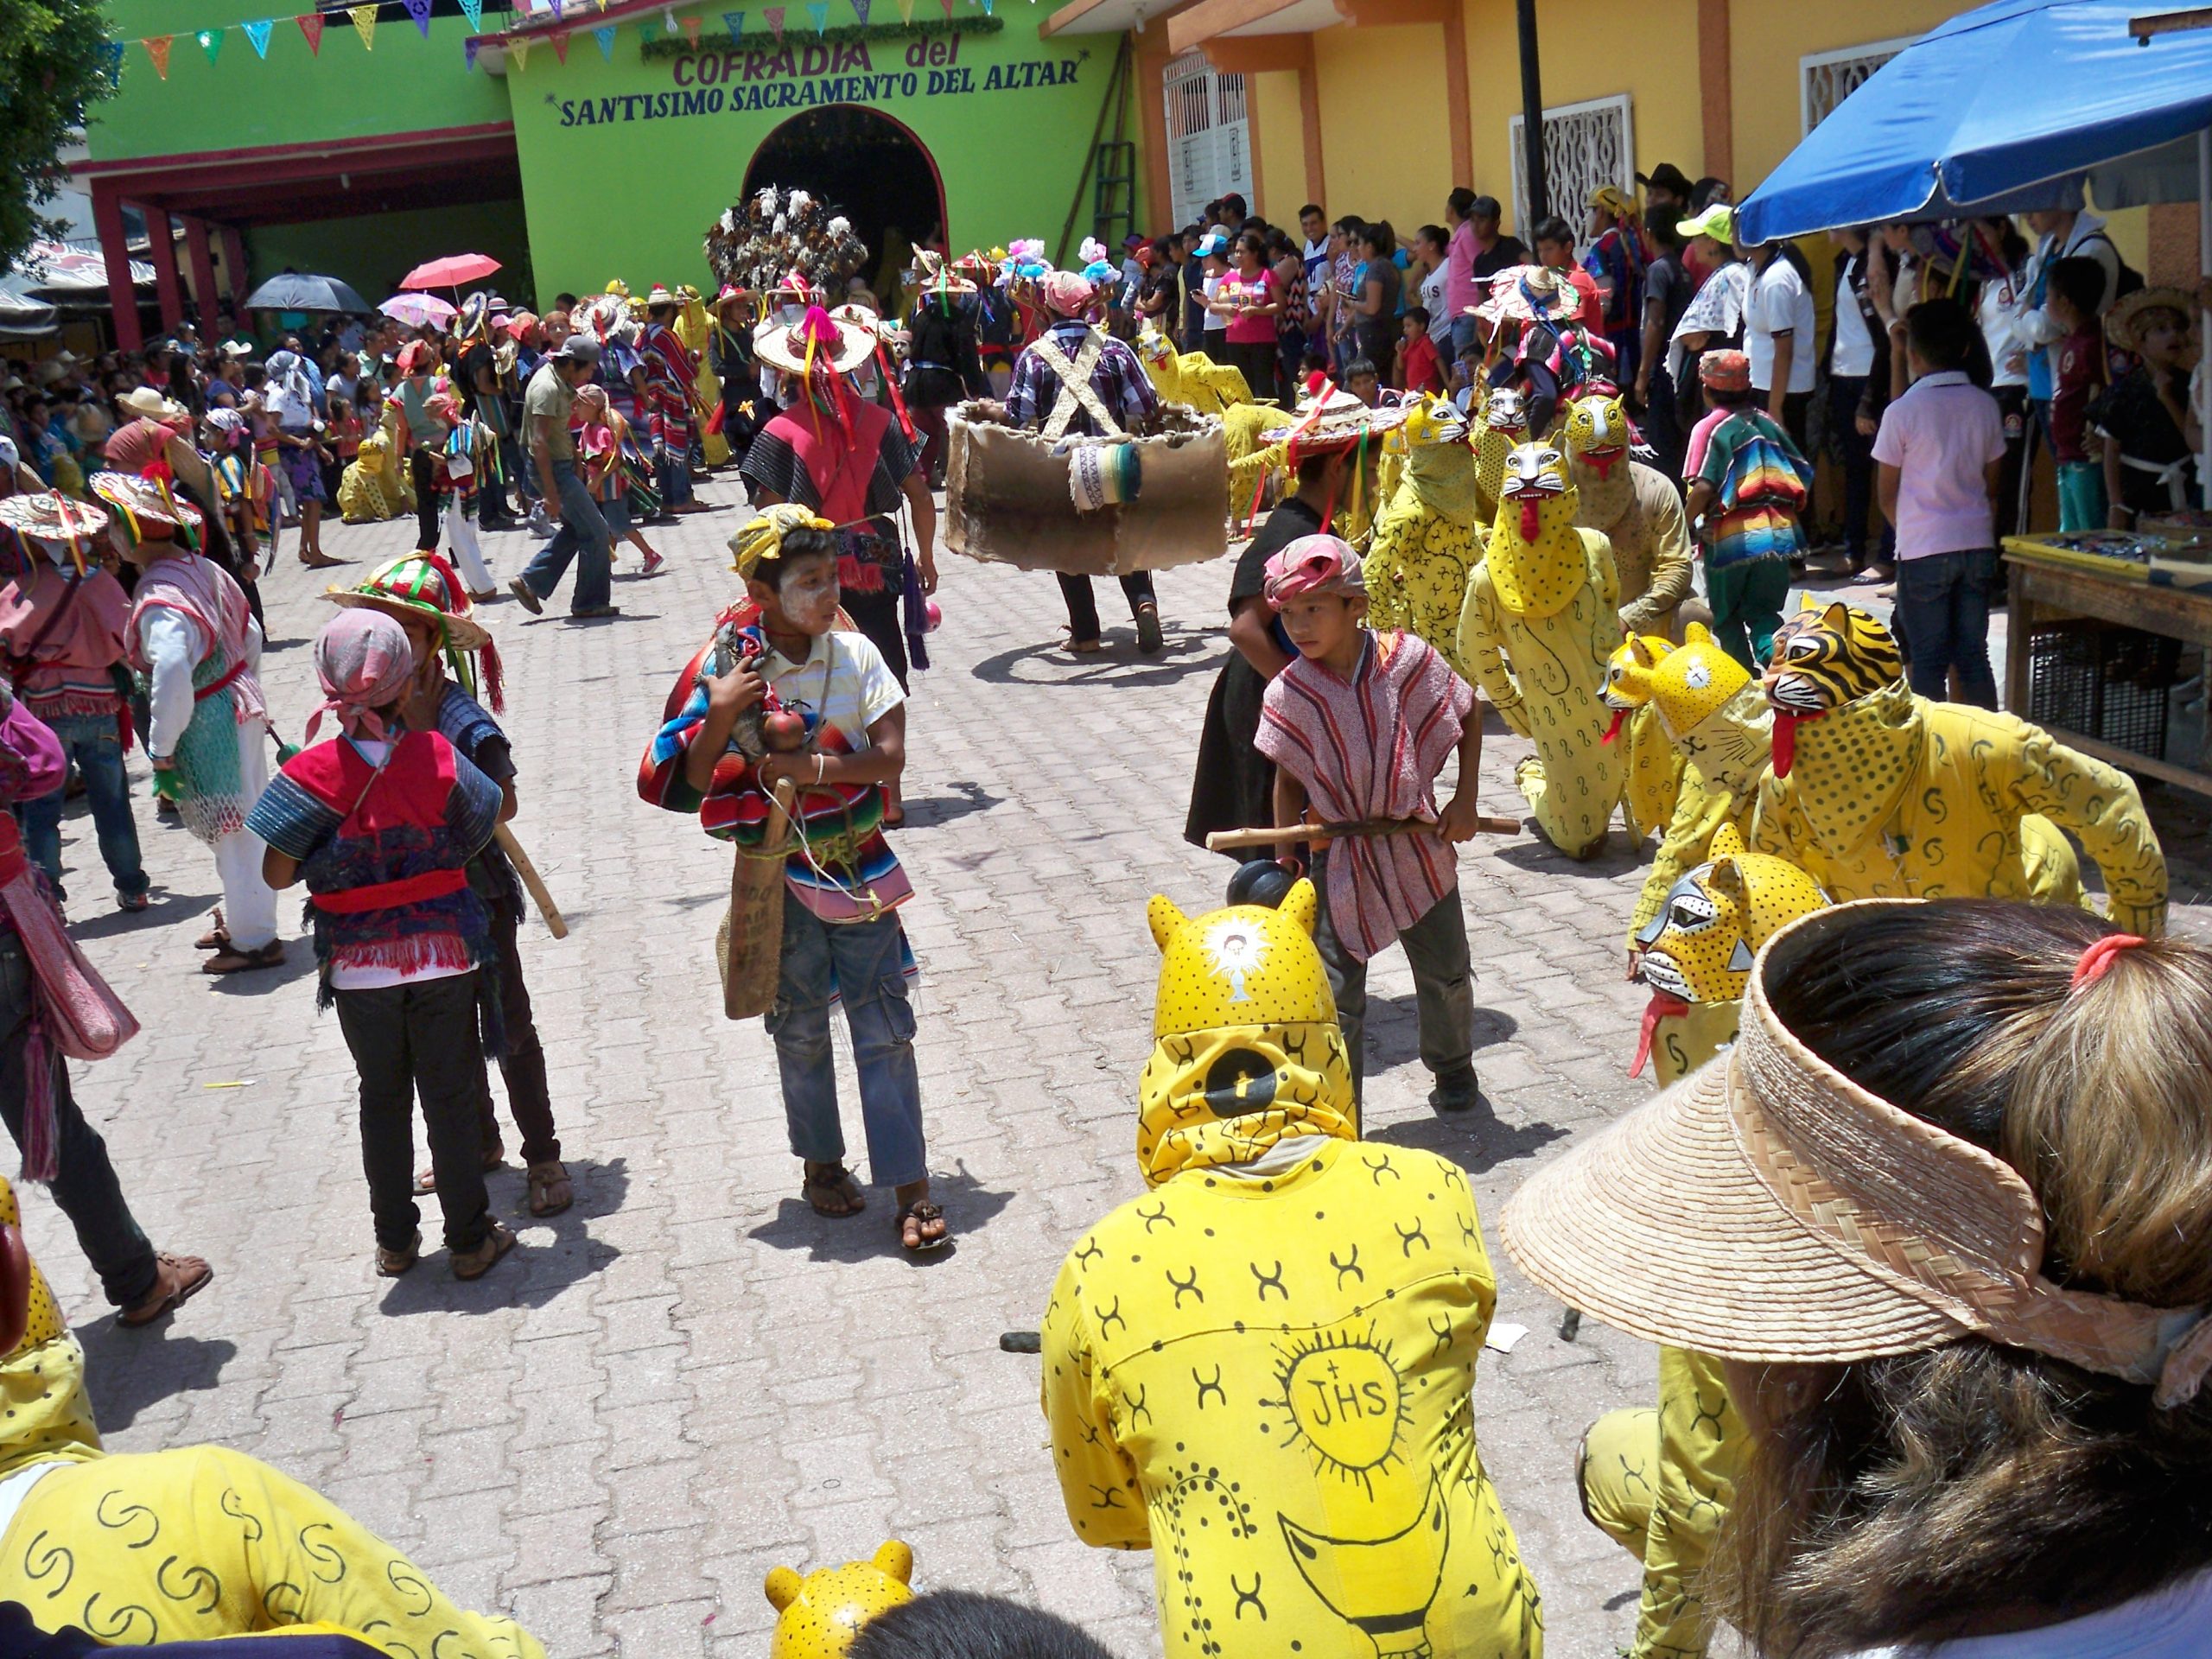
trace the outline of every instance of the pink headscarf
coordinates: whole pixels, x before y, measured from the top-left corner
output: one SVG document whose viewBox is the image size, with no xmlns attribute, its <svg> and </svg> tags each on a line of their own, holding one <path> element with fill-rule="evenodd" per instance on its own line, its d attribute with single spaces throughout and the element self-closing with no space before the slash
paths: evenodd
<svg viewBox="0 0 2212 1659">
<path fill-rule="evenodd" d="M 1081 316 L 1095 298 L 1094 286 L 1080 275 L 1071 271 L 1054 270 L 1046 274 L 1041 282 L 1042 296 L 1046 308 L 1058 315 L 1071 317 Z"/>
<path fill-rule="evenodd" d="M 387 734 L 382 712 L 404 692 L 416 666 L 411 642 L 401 623 L 385 613 L 367 607 L 342 609 L 319 630 L 314 644 L 314 665 L 327 698 L 308 721 L 305 736 L 312 742 L 324 713 L 334 713 L 342 731 L 359 741 L 382 741 Z"/>
<path fill-rule="evenodd" d="M 1348 597 L 1365 597 L 1366 590 L 1361 557 L 1347 543 L 1330 534 L 1313 534 L 1293 540 L 1268 559 L 1265 568 L 1263 595 L 1271 608 L 1278 611 L 1292 599 L 1313 594 L 1335 594 Z"/>
<path fill-rule="evenodd" d="M 154 420 L 140 417 L 117 429 L 108 439 L 104 450 L 109 465 L 117 471 L 142 474 L 147 466 L 167 456 L 168 446 L 176 435 L 171 429 Z"/>
</svg>

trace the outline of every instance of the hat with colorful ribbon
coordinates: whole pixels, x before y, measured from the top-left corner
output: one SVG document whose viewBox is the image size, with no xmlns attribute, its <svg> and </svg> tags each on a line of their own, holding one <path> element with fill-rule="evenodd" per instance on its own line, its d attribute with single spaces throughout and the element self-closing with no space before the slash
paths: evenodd
<svg viewBox="0 0 2212 1659">
<path fill-rule="evenodd" d="M 99 507 L 53 493 L 20 493 L 0 499 L 0 523 L 25 537 L 67 552 L 80 575 L 86 567 L 83 542 L 105 530 L 109 516 Z"/>
<path fill-rule="evenodd" d="M 494 713 L 504 711 L 504 671 L 491 633 L 474 620 L 463 583 L 453 566 L 439 554 L 415 551 L 389 563 L 352 588 L 330 588 L 323 596 L 341 607 L 365 607 L 383 611 L 403 620 L 432 621 L 440 626 L 445 658 L 465 689 L 474 696 L 478 677 L 467 653 L 475 652 L 481 658 L 483 687 Z"/>
<path fill-rule="evenodd" d="M 162 475 L 135 475 L 110 471 L 94 474 L 88 483 L 94 494 L 118 510 L 122 522 L 134 543 L 180 539 L 196 548 L 196 533 L 203 519 L 199 508 L 178 497 L 170 486 L 165 459 L 156 463 Z"/>
</svg>

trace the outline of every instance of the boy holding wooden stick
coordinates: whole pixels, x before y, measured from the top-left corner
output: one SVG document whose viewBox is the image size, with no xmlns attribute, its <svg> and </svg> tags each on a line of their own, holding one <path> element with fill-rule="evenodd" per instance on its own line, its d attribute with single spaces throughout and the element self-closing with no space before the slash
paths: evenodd
<svg viewBox="0 0 2212 1659">
<path fill-rule="evenodd" d="M 1415 635 L 1366 629 L 1367 599 L 1360 556 L 1339 537 L 1320 533 L 1294 541 L 1268 560 L 1264 594 L 1300 654 L 1266 689 L 1256 745 L 1277 766 L 1273 811 L 1277 828 L 1300 824 L 1310 800 L 1322 825 L 1358 828 L 1314 846 L 1312 875 L 1323 899 L 1316 935 L 1351 1059 L 1356 1096 L 1363 1086 L 1367 962 L 1395 941 L 1403 945 L 1414 977 L 1421 1055 L 1436 1079 L 1428 1103 L 1439 1114 L 1470 1110 L 1480 1096 L 1472 1062 L 1473 1015 L 1469 947 L 1457 883 L 1455 844 L 1484 828 L 1476 804 L 1481 717 L 1479 698 L 1433 648 Z M 1433 785 L 1446 759 L 1457 752 L 1459 783 L 1453 798 L 1439 813 Z M 1433 833 L 1368 833 L 1403 820 L 1434 825 Z"/>
<path fill-rule="evenodd" d="M 943 1211 L 930 1198 L 909 982 L 912 961 L 897 912 L 912 889 L 881 834 L 885 789 L 895 785 L 905 766 L 905 695 L 880 652 L 839 611 L 838 543 L 832 524 L 800 505 L 780 504 L 749 523 L 730 542 L 748 597 L 721 617 L 713 638 L 681 677 L 640 774 L 640 793 L 670 810 L 696 810 L 707 832 L 739 847 L 725 973 L 725 1012 L 740 1018 L 763 1009 L 776 1047 L 791 1149 L 804 1162 L 802 1197 L 825 1217 L 856 1216 L 866 1205 L 861 1186 L 846 1165 L 829 1024 L 832 1001 L 842 999 L 849 1027 L 873 1181 L 893 1186 L 899 1243 L 909 1251 L 935 1249 L 950 1238 Z M 763 937 L 736 901 L 754 862 L 775 858 L 780 883 L 780 938 Z M 774 962 L 772 1007 L 734 996 L 741 972 Z"/>
</svg>

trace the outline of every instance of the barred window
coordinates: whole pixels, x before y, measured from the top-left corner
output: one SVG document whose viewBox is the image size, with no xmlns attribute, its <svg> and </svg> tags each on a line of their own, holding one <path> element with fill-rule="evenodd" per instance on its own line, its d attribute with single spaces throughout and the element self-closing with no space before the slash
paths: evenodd
<svg viewBox="0 0 2212 1659">
<path fill-rule="evenodd" d="M 1576 234 L 1578 254 L 1586 251 L 1588 215 L 1583 209 L 1595 189 L 1611 184 L 1634 193 L 1635 157 L 1631 99 L 1624 94 L 1545 108 L 1543 118 L 1544 169 L 1550 211 L 1567 219 Z M 1531 222 L 1527 190 L 1523 117 L 1516 114 L 1509 121 L 1515 229 L 1527 240 Z"/>
<path fill-rule="evenodd" d="M 1250 198 L 1252 186 L 1245 85 L 1243 75 L 1217 73 L 1198 49 L 1178 54 L 1166 67 L 1163 78 L 1174 223 L 1178 227 L 1194 222 L 1209 202 L 1231 192 Z"/>
<path fill-rule="evenodd" d="M 1801 123 L 1802 134 L 1809 135 L 1853 92 L 1917 37 L 1902 37 L 1801 57 Z"/>
</svg>

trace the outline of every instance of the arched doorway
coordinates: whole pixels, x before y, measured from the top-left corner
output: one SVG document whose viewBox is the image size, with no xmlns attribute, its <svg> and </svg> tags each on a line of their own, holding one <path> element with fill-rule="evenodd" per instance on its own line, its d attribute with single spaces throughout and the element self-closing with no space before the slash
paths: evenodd
<svg viewBox="0 0 2212 1659">
<path fill-rule="evenodd" d="M 778 125 L 757 148 L 745 175 L 744 199 L 766 186 L 802 188 L 843 213 L 869 251 L 868 275 L 873 289 L 884 257 L 887 235 L 895 231 L 912 244 L 945 234 L 943 186 L 932 157 L 910 130 L 892 118 L 861 105 L 835 105 L 804 111 Z"/>
</svg>

